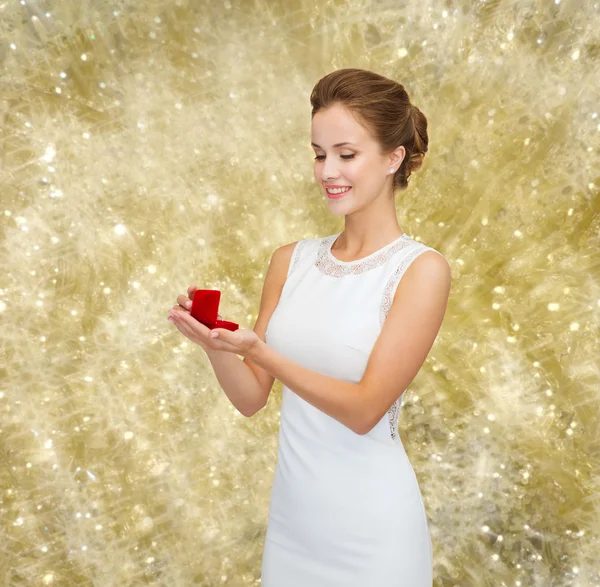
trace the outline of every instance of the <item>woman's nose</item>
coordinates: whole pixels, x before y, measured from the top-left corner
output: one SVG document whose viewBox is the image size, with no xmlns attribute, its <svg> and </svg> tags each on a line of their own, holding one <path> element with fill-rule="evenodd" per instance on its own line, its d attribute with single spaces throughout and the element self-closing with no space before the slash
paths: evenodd
<svg viewBox="0 0 600 587">
<path fill-rule="evenodd" d="M 338 173 L 334 163 L 327 164 L 327 162 L 323 165 L 322 172 L 322 179 L 325 181 L 336 178 L 338 175 Z"/>
</svg>

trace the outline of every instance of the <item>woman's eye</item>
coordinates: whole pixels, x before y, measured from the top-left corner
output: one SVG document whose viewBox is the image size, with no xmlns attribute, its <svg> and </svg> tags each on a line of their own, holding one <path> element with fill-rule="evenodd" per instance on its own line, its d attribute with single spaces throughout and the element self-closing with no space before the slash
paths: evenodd
<svg viewBox="0 0 600 587">
<path fill-rule="evenodd" d="M 341 158 L 347 160 L 354 158 L 355 154 L 350 154 L 352 155 L 341 155 Z M 324 156 L 317 156 L 316 155 L 315 160 L 322 160 L 326 157 Z"/>
</svg>

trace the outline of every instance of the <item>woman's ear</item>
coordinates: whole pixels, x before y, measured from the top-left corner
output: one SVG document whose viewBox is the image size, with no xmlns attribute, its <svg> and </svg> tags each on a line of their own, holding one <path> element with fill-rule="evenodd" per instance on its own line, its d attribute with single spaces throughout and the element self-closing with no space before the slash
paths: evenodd
<svg viewBox="0 0 600 587">
<path fill-rule="evenodd" d="M 389 167 L 393 167 L 395 170 L 399 169 L 406 155 L 406 150 L 404 146 L 399 146 L 394 150 L 390 156 L 389 163 Z"/>
</svg>

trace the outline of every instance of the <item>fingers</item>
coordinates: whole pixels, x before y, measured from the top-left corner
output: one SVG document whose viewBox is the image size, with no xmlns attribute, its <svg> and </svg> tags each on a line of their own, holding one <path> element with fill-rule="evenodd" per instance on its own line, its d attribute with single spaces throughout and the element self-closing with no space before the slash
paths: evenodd
<svg viewBox="0 0 600 587">
<path fill-rule="evenodd" d="M 188 296 L 192 299 L 194 294 L 197 289 L 196 285 L 191 285 L 188 289 Z"/>
<path fill-rule="evenodd" d="M 192 305 L 192 303 L 191 299 L 183 295 L 179 295 L 177 298 L 177 303 L 182 307 L 188 310 L 190 310 Z"/>
<path fill-rule="evenodd" d="M 189 312 L 182 311 L 180 306 L 175 306 L 169 313 L 172 322 L 180 332 L 189 338 L 194 342 L 201 345 L 204 349 L 208 347 L 212 350 L 218 350 L 211 345 L 210 334 L 211 330 L 201 323 L 192 318 Z"/>
</svg>

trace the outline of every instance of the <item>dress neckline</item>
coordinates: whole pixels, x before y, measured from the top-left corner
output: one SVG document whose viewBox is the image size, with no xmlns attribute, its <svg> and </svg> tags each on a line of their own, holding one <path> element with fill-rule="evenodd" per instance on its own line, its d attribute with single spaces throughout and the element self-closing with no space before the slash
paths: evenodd
<svg viewBox="0 0 600 587">
<path fill-rule="evenodd" d="M 330 241 L 326 247 L 327 256 L 329 260 L 338 265 L 348 266 L 363 262 L 387 250 L 400 241 L 409 239 L 409 237 L 404 233 L 383 247 L 364 257 L 350 261 L 343 261 L 335 257 L 331 251 L 333 245 L 341 234 L 341 232 L 329 237 Z"/>
</svg>

